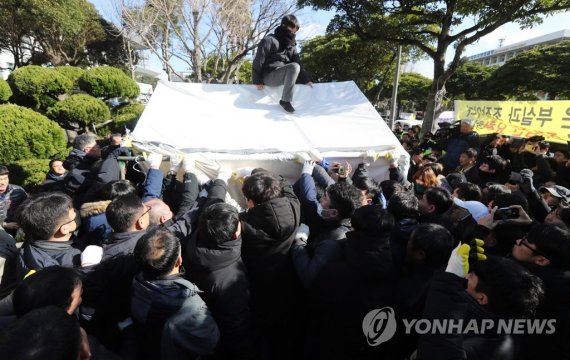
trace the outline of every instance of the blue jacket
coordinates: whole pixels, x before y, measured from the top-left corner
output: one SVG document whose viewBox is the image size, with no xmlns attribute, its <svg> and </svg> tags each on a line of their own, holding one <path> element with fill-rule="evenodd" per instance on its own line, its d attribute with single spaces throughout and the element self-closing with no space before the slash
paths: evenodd
<svg viewBox="0 0 570 360">
<path fill-rule="evenodd" d="M 448 143 L 446 153 L 442 159 L 443 164 L 446 172 L 453 171 L 459 164 L 459 157 L 461 153 L 469 148 L 473 148 L 478 151 L 479 149 L 479 138 L 477 132 L 472 132 L 468 134 L 460 134 L 451 138 Z"/>
<path fill-rule="evenodd" d="M 53 266 L 58 266 L 74 268 L 81 266 L 81 250 L 75 247 L 73 240 L 67 241 L 53 241 L 39 240 L 31 241 L 27 240 L 20 250 L 18 258 L 17 269 L 17 275 L 18 279 L 23 279 L 26 274 L 31 270 L 40 270 L 46 267 Z"/>
</svg>

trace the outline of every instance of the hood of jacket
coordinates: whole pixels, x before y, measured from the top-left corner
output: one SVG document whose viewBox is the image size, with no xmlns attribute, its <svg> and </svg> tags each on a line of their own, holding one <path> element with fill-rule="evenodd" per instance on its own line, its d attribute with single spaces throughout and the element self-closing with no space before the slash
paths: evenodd
<svg viewBox="0 0 570 360">
<path fill-rule="evenodd" d="M 110 200 L 104 200 L 106 201 L 101 201 L 85 203 L 81 206 L 80 211 L 80 215 L 83 219 L 87 217 L 101 214 L 105 212 L 108 206 L 111 202 Z"/>
<path fill-rule="evenodd" d="M 133 279 L 132 288 L 131 307 L 133 316 L 139 321 L 143 323 L 150 323 L 163 322 L 174 313 L 183 306 L 184 302 L 189 298 L 196 295 L 200 292 L 196 285 L 182 278 L 181 274 L 169 276 L 162 279 L 146 281 L 141 272 Z"/>
<path fill-rule="evenodd" d="M 187 246 L 187 254 L 193 268 L 204 271 L 213 271 L 221 269 L 230 265 L 241 259 L 241 248 L 242 242 L 241 237 L 235 240 L 226 241 L 222 243 L 218 243 L 214 241 L 209 241 L 202 236 L 200 236 L 200 231 L 199 230 L 193 234 Z"/>
<path fill-rule="evenodd" d="M 277 242 L 281 242 L 289 238 L 294 235 L 299 224 L 300 214 L 295 209 L 289 198 L 281 197 L 267 201 L 252 208 L 242 215 L 242 221 L 244 237 L 249 240 L 249 235 L 269 241 Z"/>
<path fill-rule="evenodd" d="M 389 243 L 390 233 L 380 236 L 359 231 L 355 230 L 346 233 L 346 238 L 345 257 L 347 264 L 363 277 L 375 280 L 394 279 L 395 273 L 392 261 L 392 254 L 389 247 Z"/>
</svg>

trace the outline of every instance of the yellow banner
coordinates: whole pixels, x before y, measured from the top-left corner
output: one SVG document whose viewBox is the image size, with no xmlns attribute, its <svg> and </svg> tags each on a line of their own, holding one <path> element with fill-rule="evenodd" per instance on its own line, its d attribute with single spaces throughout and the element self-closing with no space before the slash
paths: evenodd
<svg viewBox="0 0 570 360">
<path fill-rule="evenodd" d="M 455 116 L 456 120 L 465 119 L 472 119 L 476 121 L 474 130 L 481 134 L 497 133 L 526 138 L 536 135 L 542 135 L 548 142 L 565 143 L 570 140 L 570 101 L 555 100 L 553 101 L 455 101 Z"/>
</svg>

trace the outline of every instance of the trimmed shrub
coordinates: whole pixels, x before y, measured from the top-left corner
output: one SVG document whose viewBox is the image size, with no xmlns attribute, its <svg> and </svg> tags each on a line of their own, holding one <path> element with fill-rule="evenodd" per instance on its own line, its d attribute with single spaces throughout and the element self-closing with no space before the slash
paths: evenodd
<svg viewBox="0 0 570 360">
<path fill-rule="evenodd" d="M 22 186 L 29 192 L 37 192 L 44 181 L 47 173 L 49 170 L 49 165 L 50 159 L 29 159 L 27 160 L 19 160 L 6 165 L 10 171 L 10 182 Z"/>
<path fill-rule="evenodd" d="M 122 133 L 126 125 L 129 129 L 133 130 L 138 120 L 142 114 L 144 110 L 144 105 L 137 103 L 126 103 L 118 106 L 112 109 L 112 114 L 113 122 L 97 130 L 100 136 L 106 136 L 112 133 Z"/>
<path fill-rule="evenodd" d="M 55 70 L 66 77 L 70 80 L 71 80 L 73 84 L 73 88 L 79 88 L 78 82 L 80 77 L 84 75 L 85 74 L 85 70 L 81 68 L 73 66 L 60 66 L 55 68 Z"/>
<path fill-rule="evenodd" d="M 62 156 L 66 155 L 66 137 L 64 131 L 55 122 L 51 121 L 46 117 L 27 108 L 11 104 L 0 105 L 0 145 L 0 160 L 4 163 L 10 163 L 18 160 L 31 159 L 43 159 L 50 158 L 57 155 Z"/>
<path fill-rule="evenodd" d="M 6 81 L 1 78 L 0 79 L 0 103 L 4 103 L 7 102 L 12 95 L 12 91 L 9 85 Z"/>
<path fill-rule="evenodd" d="M 88 130 L 92 124 L 96 124 L 101 123 L 109 119 L 111 115 L 109 110 L 105 103 L 101 100 L 85 94 L 77 94 L 57 103 L 47 111 L 47 116 L 52 119 L 58 122 L 63 128 L 75 130 L 81 129 Z"/>
<path fill-rule="evenodd" d="M 39 66 L 31 65 L 16 69 L 9 75 L 8 82 L 12 90 L 13 94 L 11 101 L 17 104 L 37 110 L 44 110 L 56 103 L 59 96 L 70 91 L 73 86 L 73 82 L 61 73 L 51 68 L 46 68 Z"/>
<path fill-rule="evenodd" d="M 129 77 L 121 70 L 117 68 L 106 66 L 102 66 L 87 70 L 83 76 L 79 80 L 79 85 L 80 89 L 95 97 L 105 99 L 105 100 L 113 98 L 135 98 L 139 95 L 140 90 L 136 82 Z"/>
</svg>

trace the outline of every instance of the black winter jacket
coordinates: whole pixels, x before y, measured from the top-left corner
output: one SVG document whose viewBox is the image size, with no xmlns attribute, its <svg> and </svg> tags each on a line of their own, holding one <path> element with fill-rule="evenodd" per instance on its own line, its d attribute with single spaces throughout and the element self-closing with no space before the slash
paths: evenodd
<svg viewBox="0 0 570 360">
<path fill-rule="evenodd" d="M 135 277 L 132 286 L 131 309 L 133 317 L 137 322 L 139 346 L 146 350 L 142 358 L 147 359 L 196 359 L 201 355 L 212 354 L 219 340 L 219 330 L 208 308 L 199 295 L 200 291 L 195 285 L 184 279 L 179 274 L 166 277 L 162 279 L 148 281 L 140 274 Z"/>
<path fill-rule="evenodd" d="M 221 335 L 221 346 L 220 351 L 223 358 L 231 359 L 236 358 L 248 358 L 252 348 L 253 339 L 251 325 L 249 283 L 245 266 L 240 255 L 242 242 L 241 238 L 219 244 L 206 241 L 200 237 L 200 232 L 195 232 L 188 243 L 187 254 L 190 271 L 187 276 L 203 291 L 202 296 L 212 313 L 219 327 Z"/>
<path fill-rule="evenodd" d="M 290 63 L 296 63 L 300 64 L 300 60 L 296 48 L 296 43 L 287 46 L 281 41 L 279 41 L 279 36 L 278 34 L 280 30 L 276 29 L 275 33 L 267 36 L 263 39 L 259 43 L 253 63 L 253 84 L 264 84 L 263 79 L 266 74 L 278 68 Z M 297 79 L 297 83 L 305 84 L 310 81 L 309 75 L 301 66 L 301 70 Z"/>
<path fill-rule="evenodd" d="M 382 237 L 356 231 L 349 231 L 346 235 L 347 239 L 344 254 L 344 260 L 326 264 L 318 274 L 310 289 L 310 312 L 312 320 L 309 329 L 309 338 L 307 342 L 311 359 L 364 359 L 391 358 L 392 349 L 389 343 L 376 347 L 368 346 L 362 331 L 362 322 L 366 314 L 371 310 L 393 305 L 395 270 L 392 263 L 392 255 L 389 248 L 389 233 Z"/>
<path fill-rule="evenodd" d="M 27 240 L 20 250 L 18 261 L 18 266 L 17 275 L 18 279 L 23 279 L 26 274 L 31 270 L 39 270 L 51 266 L 58 266 L 74 268 L 81 266 L 81 250 L 77 248 L 73 240 L 67 241 L 53 241 L 39 240 L 31 241 Z"/>
</svg>

